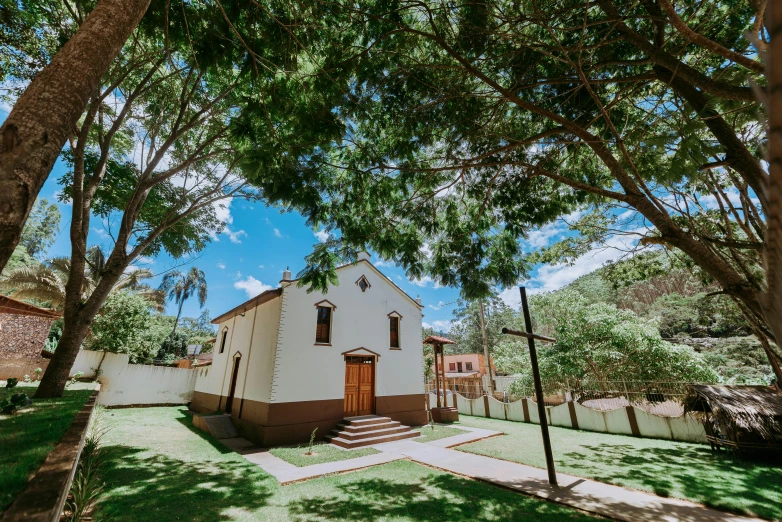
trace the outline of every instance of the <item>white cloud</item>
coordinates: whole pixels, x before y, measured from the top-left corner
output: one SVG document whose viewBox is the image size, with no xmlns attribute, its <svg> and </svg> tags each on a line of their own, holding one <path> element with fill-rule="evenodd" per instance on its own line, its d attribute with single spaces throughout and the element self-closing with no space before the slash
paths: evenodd
<svg viewBox="0 0 782 522">
<path fill-rule="evenodd" d="M 429 309 L 430 308 L 436 311 L 441 309 L 441 308 L 447 304 L 442 301 L 439 301 L 437 305 L 429 305 Z"/>
<path fill-rule="evenodd" d="M 278 228 L 274 228 L 273 231 L 275 236 L 279 238 L 281 238 L 283 237 L 279 229 Z"/>
<path fill-rule="evenodd" d="M 324 243 L 328 240 L 329 234 L 325 229 L 321 228 L 319 231 L 313 232 L 314 235 L 320 243 Z"/>
<path fill-rule="evenodd" d="M 273 288 L 272 286 L 263 284 L 263 283 L 252 276 L 247 276 L 247 278 L 243 280 L 237 281 L 233 284 L 235 289 L 244 290 L 248 298 L 254 297 L 264 292 Z"/>
<path fill-rule="evenodd" d="M 507 305 L 515 309 L 519 309 L 520 307 L 521 301 L 519 289 L 516 287 L 510 287 L 500 292 L 499 296 L 502 301 Z"/>
<path fill-rule="evenodd" d="M 433 280 L 429 275 L 425 275 L 421 278 L 415 279 L 409 279 L 409 282 L 414 285 L 423 288 L 430 287 L 434 289 L 438 289 L 441 288 L 441 285 Z"/>
<path fill-rule="evenodd" d="M 259 265 L 260 270 L 261 269 L 264 269 L 265 268 L 264 265 Z"/>
<path fill-rule="evenodd" d="M 426 275 L 425 274 L 422 278 L 418 279 L 409 279 L 410 283 L 416 286 L 421 287 L 426 287 L 431 285 L 435 282 L 433 280 L 430 276 Z"/>
<path fill-rule="evenodd" d="M 241 237 L 243 236 L 247 237 L 247 233 L 243 230 L 233 231 L 225 226 L 224 233 L 228 235 L 231 242 L 233 243 L 240 244 L 241 242 Z"/>
<path fill-rule="evenodd" d="M 432 328 L 437 331 L 444 332 L 448 332 L 451 328 L 454 322 L 450 320 L 436 320 L 431 323 L 423 322 L 422 325 L 425 328 Z"/>
<path fill-rule="evenodd" d="M 550 265 L 542 266 L 528 283 L 528 293 L 532 294 L 557 290 L 567 285 L 576 279 L 593 271 L 602 266 L 608 261 L 615 260 L 625 252 L 639 239 L 634 236 L 613 236 L 601 247 L 593 249 L 575 260 L 572 266 L 566 265 Z"/>
<path fill-rule="evenodd" d="M 227 267 L 226 266 L 223 262 L 218 262 L 216 266 L 220 269 L 223 270 Z"/>
</svg>

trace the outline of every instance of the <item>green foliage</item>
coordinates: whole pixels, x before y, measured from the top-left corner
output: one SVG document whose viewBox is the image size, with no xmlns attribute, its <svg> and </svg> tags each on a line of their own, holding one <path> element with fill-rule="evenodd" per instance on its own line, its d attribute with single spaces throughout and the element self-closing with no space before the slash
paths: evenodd
<svg viewBox="0 0 782 522">
<path fill-rule="evenodd" d="M 448 334 L 450 338 L 458 344 L 445 346 L 449 353 L 483 353 L 483 339 L 482 335 L 479 302 L 460 300 L 454 314 L 454 323 Z M 518 313 L 509 307 L 497 296 L 484 300 L 484 313 L 487 339 L 487 343 L 491 352 L 497 344 L 501 342 L 505 336 L 501 332 L 503 327 L 516 327 L 519 321 Z"/>
<path fill-rule="evenodd" d="M 168 355 L 172 356 L 172 362 L 186 355 L 187 347 L 189 343 L 189 336 L 185 333 L 177 330 L 173 335 L 169 335 L 162 343 L 157 358 L 162 358 Z"/>
<path fill-rule="evenodd" d="M 202 344 L 207 341 L 215 338 L 216 330 L 216 326 L 211 324 L 210 311 L 207 309 L 200 314 L 198 318 L 187 317 L 181 318 L 179 331 L 187 337 L 188 344 Z"/>
<path fill-rule="evenodd" d="M 716 382 L 718 377 L 690 347 L 669 344 L 661 338 L 656 324 L 631 312 L 606 303 L 589 303 L 587 299 L 572 291 L 561 291 L 556 293 L 534 296 L 531 300 L 531 308 L 535 317 L 536 330 L 555 338 L 557 343 L 539 348 L 539 363 L 542 379 L 551 384 L 567 381 L 598 384 L 602 382 L 619 380 L 660 381 Z M 522 373 L 522 384 L 530 379 L 529 365 L 524 363 L 528 355 L 517 343 L 504 343 L 494 361 L 499 369 L 512 373 Z"/>
<path fill-rule="evenodd" d="M 740 384 L 768 385 L 774 378 L 774 374 L 760 342 L 754 337 L 728 337 L 728 338 L 694 339 L 680 339 L 676 341 L 690 346 L 701 355 L 706 364 L 720 375 L 723 382 L 727 384 Z"/>
<path fill-rule="evenodd" d="M 120 291 L 111 294 L 92 323 L 91 332 L 84 343 L 86 349 L 129 354 L 131 363 L 149 362 L 155 358 L 163 342 L 169 334 L 174 319 L 157 315 L 151 312 L 149 302 L 137 294 L 126 291 Z"/>
<path fill-rule="evenodd" d="M 26 222 L 22 232 L 19 244 L 24 248 L 29 256 L 36 258 L 45 254 L 53 243 L 59 230 L 59 225 L 61 217 L 59 210 L 56 204 L 50 203 L 45 199 L 38 199 L 34 205 Z"/>
<path fill-rule="evenodd" d="M 107 430 L 101 427 L 104 413 L 103 407 L 97 406 L 87 433 L 74 478 L 71 484 L 70 493 L 65 508 L 67 522 L 79 522 L 84 518 L 89 510 L 93 508 L 103 490 L 105 484 L 102 480 L 102 476 L 106 462 L 106 455 L 102 448 L 102 440 Z"/>
</svg>

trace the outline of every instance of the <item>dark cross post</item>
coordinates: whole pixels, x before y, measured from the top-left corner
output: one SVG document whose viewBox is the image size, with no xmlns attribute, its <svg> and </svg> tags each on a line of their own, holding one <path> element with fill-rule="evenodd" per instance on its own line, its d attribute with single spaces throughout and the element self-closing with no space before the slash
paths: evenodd
<svg viewBox="0 0 782 522">
<path fill-rule="evenodd" d="M 549 482 L 552 486 L 557 486 L 557 482 L 555 468 L 551 446 L 543 393 L 535 346 L 535 338 L 544 341 L 553 342 L 554 339 L 533 334 L 531 318 L 528 305 L 525 288 L 520 286 L 521 301 L 525 324 L 526 332 L 520 332 L 506 328 L 501 331 L 505 334 L 515 335 L 527 338 L 534 383 L 537 406 L 548 472 Z"/>
</svg>

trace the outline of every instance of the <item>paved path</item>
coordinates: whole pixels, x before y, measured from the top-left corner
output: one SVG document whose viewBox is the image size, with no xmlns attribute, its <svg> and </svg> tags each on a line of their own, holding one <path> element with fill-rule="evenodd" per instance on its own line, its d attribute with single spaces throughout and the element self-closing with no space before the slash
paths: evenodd
<svg viewBox="0 0 782 522">
<path fill-rule="evenodd" d="M 303 467 L 297 467 L 273 455 L 265 450 L 253 450 L 242 452 L 245 459 L 259 466 L 265 471 L 273 475 L 283 485 L 342 472 L 357 470 L 398 460 L 405 459 L 403 455 L 383 452 L 347 460 L 311 465 Z"/>
<path fill-rule="evenodd" d="M 546 470 L 455 450 L 448 448 L 501 434 L 495 431 L 459 426 L 468 433 L 424 443 L 409 439 L 373 445 L 381 453 L 348 460 L 315 465 L 298 468 L 262 450 L 243 450 L 244 457 L 276 477 L 283 485 L 311 478 L 358 469 L 403 459 L 409 460 L 456 474 L 483 481 L 618 520 L 635 522 L 764 522 L 760 519 L 726 513 L 684 500 L 660 497 L 652 494 L 558 473 L 559 487 L 550 487 Z"/>
</svg>

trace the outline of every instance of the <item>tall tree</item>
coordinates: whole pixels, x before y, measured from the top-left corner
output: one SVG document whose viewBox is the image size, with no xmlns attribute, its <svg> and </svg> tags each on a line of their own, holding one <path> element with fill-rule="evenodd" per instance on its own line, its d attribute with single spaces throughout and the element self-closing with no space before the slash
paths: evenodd
<svg viewBox="0 0 782 522">
<path fill-rule="evenodd" d="M 12 110 L 0 128 L 0 270 L 4 267 L 18 243 L 25 223 L 38 194 L 68 138 L 72 133 L 95 91 L 100 88 L 102 78 L 149 6 L 150 0 L 100 0 L 75 33 L 42 71 L 36 75 L 14 105 Z"/>
<path fill-rule="evenodd" d="M 297 193 L 270 172 L 263 186 L 271 197 L 300 207 L 314 224 L 341 230 L 341 241 L 316 246 L 302 282 L 319 286 L 325 279 L 319 276 L 364 243 L 406 267 L 411 278 L 427 274 L 442 284 L 460 286 L 467 297 L 486 297 L 492 286 L 511 286 L 524 274 L 529 262 L 569 262 L 593 248 L 607 245 L 617 232 L 632 236 L 642 246 L 659 245 L 684 254 L 698 275 L 735 299 L 760 335 L 775 338 L 771 325 L 782 323 L 778 315 L 767 315 L 766 215 L 769 207 L 769 178 L 760 161 L 766 140 L 763 117 L 751 85 L 766 86 L 761 58 L 769 41 L 763 21 L 765 3 L 738 3 L 653 0 L 639 3 L 620 0 L 536 2 L 430 2 L 343 4 L 345 34 L 357 49 L 353 59 L 335 58 L 333 68 L 351 88 L 338 112 L 351 125 L 345 138 L 317 168 L 302 168 L 301 178 L 318 192 Z M 572 223 L 574 235 L 530 260 L 519 243 L 530 231 L 580 207 L 590 209 Z"/>
<path fill-rule="evenodd" d="M 311 88 L 319 82 L 316 38 L 310 27 L 297 24 L 299 6 L 280 2 L 274 14 L 261 4 L 214 11 L 199 3 L 185 3 L 183 16 L 168 20 L 168 11 L 149 13 L 165 20 L 167 31 L 155 31 L 161 22 L 152 16 L 151 28 L 141 24 L 104 78 L 100 89 L 93 91 L 86 110 L 64 156 L 71 169 L 62 179 L 64 197 L 72 200 L 70 235 L 72 255 L 64 308 L 64 329 L 54 356 L 35 396 L 42 397 L 61 395 L 69 371 L 94 318 L 120 275 L 141 255 L 154 256 L 164 250 L 175 259 L 200 250 L 226 225 L 218 219 L 216 210 L 232 198 L 257 198 L 262 195 L 238 172 L 238 166 L 249 153 L 266 160 L 265 170 L 284 170 L 300 156 L 311 155 L 317 144 L 332 138 L 335 117 Z M 91 220 L 94 216 L 103 220 L 113 242 L 99 281 L 88 298 L 80 296 Z M 251 29 L 245 36 L 237 28 Z"/>
<path fill-rule="evenodd" d="M 160 291 L 165 293 L 170 301 L 174 301 L 178 305 L 178 309 L 175 322 L 172 330 L 169 339 L 172 340 L 178 326 L 184 303 L 192 297 L 197 296 L 199 304 L 202 309 L 205 304 L 207 296 L 207 284 L 204 272 L 196 267 L 192 267 L 186 274 L 178 271 L 168 272 L 164 277 L 159 288 Z"/>
</svg>

